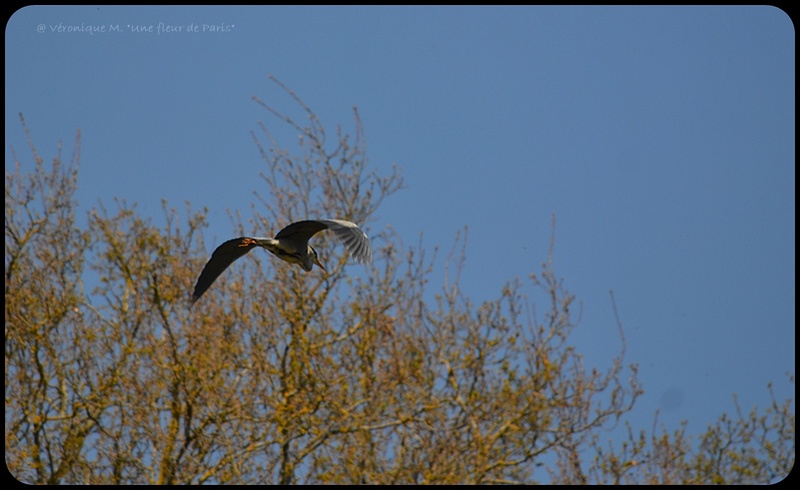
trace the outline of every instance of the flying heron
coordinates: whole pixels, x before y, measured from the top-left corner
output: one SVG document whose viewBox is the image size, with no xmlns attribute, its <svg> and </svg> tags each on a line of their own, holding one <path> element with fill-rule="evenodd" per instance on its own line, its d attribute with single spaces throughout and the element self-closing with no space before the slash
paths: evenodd
<svg viewBox="0 0 800 490">
<path fill-rule="evenodd" d="M 315 249 L 308 244 L 309 239 L 318 232 L 325 229 L 331 229 L 349 252 L 360 263 L 369 263 L 372 259 L 372 253 L 368 237 L 358 226 L 350 221 L 332 219 L 330 220 L 306 220 L 293 223 L 285 227 L 274 238 L 250 237 L 241 237 L 226 241 L 217 248 L 199 276 L 191 299 L 192 305 L 200 298 L 216 279 L 230 264 L 256 247 L 264 248 L 286 262 L 297 264 L 306 271 L 311 271 L 314 264 L 325 270 Z"/>
</svg>

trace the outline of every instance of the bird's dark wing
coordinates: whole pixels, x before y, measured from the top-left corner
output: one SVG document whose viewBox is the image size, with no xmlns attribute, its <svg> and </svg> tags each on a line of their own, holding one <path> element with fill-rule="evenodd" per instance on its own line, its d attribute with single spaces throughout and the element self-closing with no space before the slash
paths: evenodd
<svg viewBox="0 0 800 490">
<path fill-rule="evenodd" d="M 307 242 L 309 238 L 318 232 L 329 227 L 324 221 L 310 220 L 305 220 L 292 223 L 281 230 L 275 237 L 276 240 L 286 239 L 290 239 Z"/>
<path fill-rule="evenodd" d="M 216 279 L 229 265 L 258 245 L 254 239 L 246 237 L 241 237 L 224 242 L 213 253 L 211 258 L 205 266 L 198 279 L 193 292 L 191 301 L 193 305 L 200 298 Z"/>
</svg>

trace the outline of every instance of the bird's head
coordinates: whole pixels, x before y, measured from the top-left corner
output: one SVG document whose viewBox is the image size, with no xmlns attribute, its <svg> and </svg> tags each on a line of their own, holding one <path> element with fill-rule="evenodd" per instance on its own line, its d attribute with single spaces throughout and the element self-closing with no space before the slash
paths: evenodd
<svg viewBox="0 0 800 490">
<path fill-rule="evenodd" d="M 321 268 L 322 270 L 326 269 L 320 261 L 317 253 L 315 249 L 309 245 L 309 256 L 311 257 L 313 264 L 315 264 Z M 311 267 L 307 270 L 311 271 Z"/>
</svg>

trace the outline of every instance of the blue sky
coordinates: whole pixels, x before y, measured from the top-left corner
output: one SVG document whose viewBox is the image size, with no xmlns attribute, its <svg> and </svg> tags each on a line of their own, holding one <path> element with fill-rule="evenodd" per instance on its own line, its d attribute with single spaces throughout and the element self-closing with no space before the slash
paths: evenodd
<svg viewBox="0 0 800 490">
<path fill-rule="evenodd" d="M 768 405 L 767 382 L 774 381 L 779 401 L 795 394 L 784 373 L 795 371 L 795 42 L 793 25 L 785 12 L 771 7 L 437 7 L 27 7 L 15 13 L 6 26 L 5 114 L 6 170 L 12 163 L 9 144 L 30 163 L 17 113 L 23 113 L 41 155 L 50 160 L 60 139 L 68 156 L 78 127 L 83 135 L 78 201 L 85 209 L 118 197 L 138 203 L 140 212 L 158 222 L 162 197 L 175 207 L 209 208 L 208 246 L 233 236 L 227 209 L 248 217 L 263 164 L 250 134 L 261 120 L 284 136 L 283 145 L 293 149 L 296 137 L 250 98 L 255 95 L 303 122 L 303 114 L 268 77 L 271 73 L 301 96 L 333 134 L 337 124 L 352 133 L 352 107 L 357 106 L 364 125 L 371 168 L 388 175 L 393 162 L 401 168 L 407 187 L 384 202 L 368 232 L 394 227 L 408 244 L 439 245 L 441 263 L 458 230 L 468 226 L 467 258 L 461 284 L 474 303 L 497 297 L 503 284 L 517 276 L 525 280 L 547 258 L 552 213 L 556 214 L 555 270 L 583 305 L 582 321 L 572 337 L 591 366 L 607 367 L 620 348 L 609 293 L 613 289 L 627 338 L 627 362 L 637 362 L 645 391 L 630 418 L 635 428 L 650 429 L 656 409 L 669 430 L 688 419 L 690 433 L 699 433 L 724 411 L 732 413 L 734 391 L 745 410 Z M 181 31 L 158 33 L 160 23 Z"/>
</svg>

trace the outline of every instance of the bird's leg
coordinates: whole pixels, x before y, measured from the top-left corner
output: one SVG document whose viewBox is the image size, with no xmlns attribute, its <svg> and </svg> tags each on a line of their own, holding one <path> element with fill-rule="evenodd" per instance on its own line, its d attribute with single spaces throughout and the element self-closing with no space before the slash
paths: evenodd
<svg viewBox="0 0 800 490">
<path fill-rule="evenodd" d="M 256 244 L 255 240 L 251 238 L 247 237 L 243 238 L 240 244 L 237 245 L 240 247 L 247 247 L 251 245 Z"/>
</svg>

